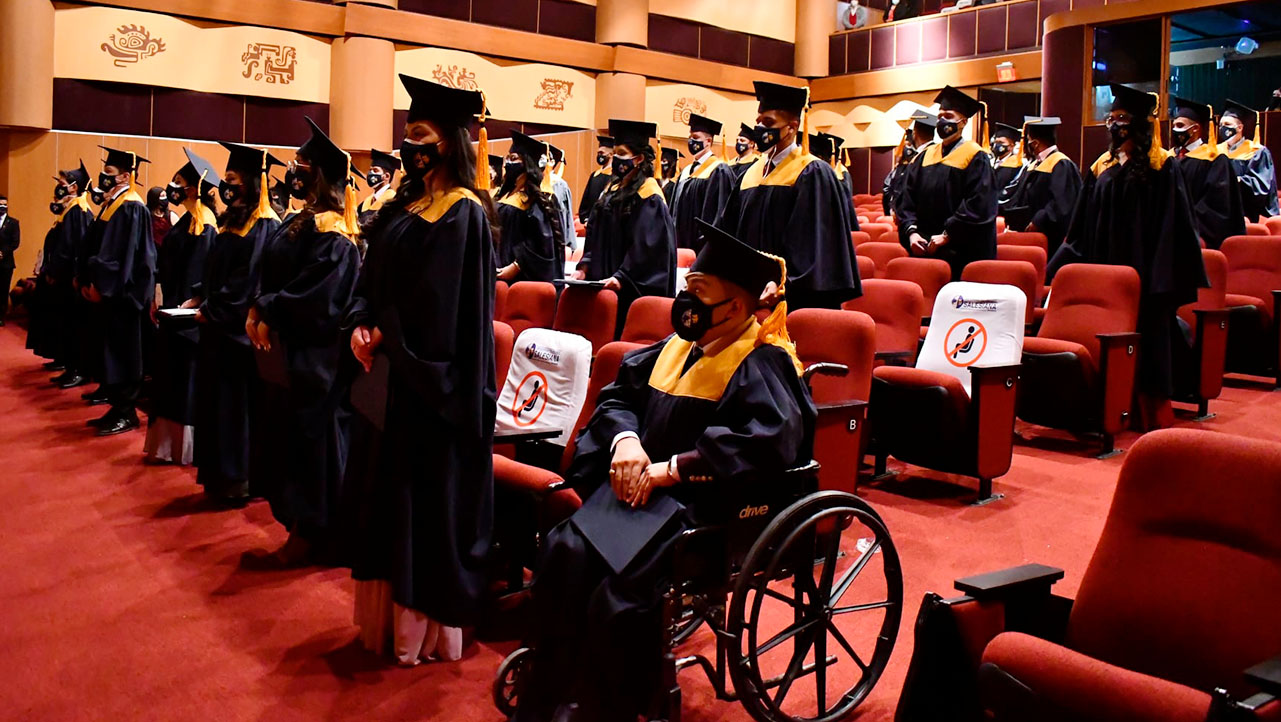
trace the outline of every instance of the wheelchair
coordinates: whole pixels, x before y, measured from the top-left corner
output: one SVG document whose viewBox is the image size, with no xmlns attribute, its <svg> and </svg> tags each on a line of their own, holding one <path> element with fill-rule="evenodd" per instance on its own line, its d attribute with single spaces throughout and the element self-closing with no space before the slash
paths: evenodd
<svg viewBox="0 0 1281 722">
<path fill-rule="evenodd" d="M 812 462 L 768 483 L 747 484 L 712 515 L 710 523 L 686 530 L 677 538 L 669 556 L 670 571 L 661 594 L 662 661 L 660 693 L 650 703 L 648 718 L 654 722 L 679 722 L 681 714 L 680 672 L 694 666 L 703 670 L 719 700 L 738 701 L 757 722 L 834 722 L 848 716 L 869 694 L 882 675 L 893 650 L 902 614 L 902 575 L 898 554 L 883 519 L 870 505 L 849 492 L 818 489 L 818 463 Z M 493 702 L 509 718 L 518 706 L 521 676 L 531 662 L 534 650 L 522 646 L 501 662 L 492 686 Z M 715 640 L 711 658 L 692 648 L 696 633 L 705 626 Z M 806 371 L 806 381 L 815 373 L 842 374 L 844 366 L 817 363 Z"/>
</svg>

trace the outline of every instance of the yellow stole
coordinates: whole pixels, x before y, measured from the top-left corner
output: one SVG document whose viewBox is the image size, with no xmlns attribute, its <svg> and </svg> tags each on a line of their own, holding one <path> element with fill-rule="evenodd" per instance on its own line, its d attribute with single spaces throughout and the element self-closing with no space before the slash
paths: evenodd
<svg viewBox="0 0 1281 722">
<path fill-rule="evenodd" d="M 746 190 L 759 186 L 793 186 L 801 173 L 812 162 L 819 162 L 818 158 L 798 149 L 793 152 L 769 174 L 765 176 L 765 169 L 770 161 L 764 156 L 745 173 L 740 186 L 741 190 Z"/>
<path fill-rule="evenodd" d="M 111 201 L 99 217 L 104 222 L 108 222 L 119 208 L 123 206 L 126 202 L 135 201 L 141 203 L 145 206 L 143 199 L 137 194 L 132 186 Z"/>
<path fill-rule="evenodd" d="M 965 169 L 977 154 L 984 151 L 978 143 L 971 141 L 960 141 L 948 154 L 944 156 L 944 147 L 941 143 L 932 145 L 925 151 L 921 162 L 927 167 L 941 163 L 946 166 L 959 169 Z"/>
<path fill-rule="evenodd" d="M 64 208 L 54 221 L 53 226 L 59 225 L 72 208 L 78 207 L 90 214 L 91 212 L 86 194 L 82 194 L 77 197 L 75 201 Z"/>
<path fill-rule="evenodd" d="M 457 202 L 466 200 L 480 205 L 480 200 L 473 192 L 461 187 L 456 187 L 437 197 L 426 196 L 411 204 L 407 208 L 408 212 L 416 214 L 425 220 L 432 223 L 439 221 Z"/>
</svg>

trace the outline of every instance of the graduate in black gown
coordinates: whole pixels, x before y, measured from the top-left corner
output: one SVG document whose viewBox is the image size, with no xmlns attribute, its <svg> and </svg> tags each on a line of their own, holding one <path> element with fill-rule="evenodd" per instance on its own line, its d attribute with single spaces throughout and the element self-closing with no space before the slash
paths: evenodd
<svg viewBox="0 0 1281 722">
<path fill-rule="evenodd" d="M 757 148 L 754 128 L 744 123 L 740 123 L 739 133 L 735 140 L 735 157 L 730 160 L 729 164 L 736 178 L 736 185 L 740 181 L 747 171 L 761 156 Z"/>
<path fill-rule="evenodd" d="M 844 139 L 827 133 L 810 134 L 810 144 L 811 152 L 819 159 L 829 164 L 844 190 L 844 195 L 849 198 L 849 208 L 852 230 L 858 230 L 857 210 L 853 200 L 854 193 L 852 176 L 840 158 Z"/>
<path fill-rule="evenodd" d="M 882 207 L 885 215 L 897 217 L 897 202 L 906 178 L 908 168 L 934 141 L 937 116 L 925 110 L 916 110 L 910 118 L 912 125 L 905 131 L 904 138 L 896 150 L 894 166 L 884 179 L 882 191 Z"/>
<path fill-rule="evenodd" d="M 1026 159 L 1022 147 L 1023 135 L 1020 129 L 1001 123 L 994 123 L 990 143 L 994 176 L 994 187 L 998 193 L 998 202 L 1004 202 L 1012 196 L 1017 182 L 1023 174 Z"/>
<path fill-rule="evenodd" d="M 998 200 L 990 157 L 980 144 L 962 139 L 962 132 L 969 119 L 983 112 L 983 104 L 948 85 L 935 99 L 940 105 L 936 130 L 941 142 L 929 147 L 908 169 L 898 206 L 899 240 L 912 256 L 940 258 L 951 264 L 953 280 L 959 280 L 964 266 L 970 262 L 996 258 L 996 219 Z"/>
<path fill-rule="evenodd" d="M 589 225 L 590 217 L 601 195 L 610 184 L 612 176 L 612 169 L 611 165 L 615 140 L 607 136 L 597 136 L 598 147 L 595 159 L 597 169 L 589 176 L 579 203 L 578 213 L 579 221 L 585 225 Z"/>
<path fill-rule="evenodd" d="M 491 193 L 496 194 L 501 187 L 504 181 L 502 171 L 505 164 L 505 157 L 498 155 L 488 154 L 490 186 Z"/>
<path fill-rule="evenodd" d="M 676 227 L 677 247 L 701 250 L 702 240 L 698 219 L 716 219 L 725 205 L 737 179 L 728 165 L 714 153 L 714 142 L 722 127 L 722 123 L 698 114 L 691 114 L 689 120 L 688 149 L 693 161 L 682 169 L 678 178 L 671 208 Z"/>
<path fill-rule="evenodd" d="M 850 201 L 831 167 L 802 149 L 801 120 L 808 104 L 808 89 L 755 81 L 758 109 L 756 142 L 765 157 L 751 166 L 731 195 L 717 225 L 754 248 L 785 259 L 788 267 L 788 301 L 791 308 L 818 307 L 837 308 L 845 301 L 862 295 L 850 233 L 857 228 L 857 220 L 850 215 Z"/>
<path fill-rule="evenodd" d="M 671 207 L 673 202 L 677 185 L 676 180 L 679 173 L 678 164 L 679 152 L 673 148 L 662 147 L 660 160 L 661 172 L 660 186 L 668 206 Z"/>
<path fill-rule="evenodd" d="M 245 333 L 258 352 L 260 364 L 277 359 L 280 375 L 262 373 L 262 403 L 258 404 L 252 471 L 277 521 L 290 531 L 286 544 L 274 554 L 274 561 L 286 566 L 331 559 L 338 546 L 339 512 L 347 449 L 347 414 L 344 408 L 348 387 L 340 374 L 340 361 L 346 358 L 347 342 L 339 328 L 351 299 L 359 265 L 357 202 L 349 173 L 350 158 L 308 118 L 311 134 L 290 164 L 293 197 L 303 202 L 302 210 L 268 239 L 262 250 L 258 289 L 245 324 Z"/>
<path fill-rule="evenodd" d="M 364 178 L 372 192 L 358 205 L 359 222 L 364 225 L 369 223 L 378 209 L 394 196 L 395 189 L 393 185 L 396 173 L 401 169 L 400 160 L 391 153 L 371 148 L 370 167 Z"/>
<path fill-rule="evenodd" d="M 143 324 L 149 322 L 148 314 L 155 289 L 156 250 L 152 232 L 152 219 L 145 203 L 134 187 L 136 169 L 147 160 L 129 152 L 103 147 L 108 154 L 97 185 L 106 192 L 106 203 L 87 234 L 94 237 L 88 244 L 96 250 L 86 263 L 81 293 L 93 305 L 92 314 L 102 333 L 100 390 L 111 408 L 102 417 L 90 423 L 100 436 L 119 434 L 140 427 L 136 406 L 144 377 Z"/>
<path fill-rule="evenodd" d="M 785 302 L 762 325 L 753 317 L 766 284 L 783 282 L 781 262 L 758 252 L 708 225 L 705 247 L 690 270 L 688 288 L 677 297 L 671 314 L 676 335 L 625 356 L 615 383 L 602 390 L 594 413 L 579 437 L 567 479 L 586 501 L 583 507 L 546 536 L 532 590 L 531 662 L 524 673 L 515 722 L 545 722 L 577 705 L 575 720 L 631 722 L 651 711 L 661 666 L 660 597 L 673 543 L 686 528 L 723 521 L 722 508 L 733 504 L 733 489 L 747 483 L 775 481 L 785 470 L 810 461 L 816 412 L 800 376 L 800 366 L 785 330 Z"/>
<path fill-rule="evenodd" d="M 80 352 L 80 340 L 76 330 L 82 325 L 77 316 L 82 300 L 72 284 L 75 278 L 76 253 L 94 217 L 86 191 L 90 184 L 89 174 L 81 161 L 78 169 L 59 171 L 50 210 L 56 214 L 55 222 L 46 235 L 42 259 L 41 280 L 45 291 L 41 327 L 37 332 L 40 348 L 36 351 L 53 359 L 64 371 L 51 382 L 63 389 L 86 384 Z"/>
<path fill-rule="evenodd" d="M 676 261 L 675 225 L 654 173 L 655 152 L 649 141 L 657 135 L 655 124 L 621 120 L 610 120 L 610 131 L 616 143 L 612 160 L 613 180 L 601 197 L 592 213 L 595 223 L 588 226 L 583 255 L 574 274 L 576 280 L 605 281 L 604 287 L 618 294 L 617 332 L 621 332 L 628 307 L 640 296 L 671 296 L 675 293 Z"/>
<path fill-rule="evenodd" d="M 222 505 L 243 505 L 250 497 L 249 469 L 251 426 L 255 407 L 262 393 L 253 352 L 244 324 L 258 284 L 261 254 L 264 244 L 278 229 L 281 221 L 270 204 L 267 185 L 270 167 L 283 164 L 264 149 L 224 142 L 230 154 L 220 187 L 220 196 L 226 207 L 218 220 L 219 230 L 206 259 L 204 276 L 192 290 L 192 297 L 182 306 L 197 309 L 200 328 L 197 369 L 196 424 L 198 431 L 195 452 L 197 479 L 210 499 Z"/>
<path fill-rule="evenodd" d="M 1062 266 L 1077 262 L 1128 265 L 1138 270 L 1142 283 L 1138 330 L 1141 335 L 1136 386 L 1140 403 L 1135 422 L 1144 428 L 1166 425 L 1173 420 L 1169 400 L 1172 390 L 1172 343 L 1182 343 L 1177 326 L 1176 310 L 1180 305 L 1196 301 L 1198 288 L 1207 285 L 1188 198 L 1174 160 L 1162 147 L 1155 133 L 1157 96 L 1112 83 L 1113 102 L 1107 122 L 1111 138 L 1110 147 L 1090 168 L 1066 239 L 1049 264 L 1049 278 Z"/>
<path fill-rule="evenodd" d="M 1083 184 L 1079 167 L 1057 148 L 1056 135 L 1060 120 L 1055 117 L 1026 118 L 1024 146 L 1028 164 L 1027 169 L 1019 179 L 1013 194 L 1003 208 L 1003 214 L 1011 230 L 1043 233 L 1047 238 L 1049 256 L 1053 256 L 1066 234 Z"/>
<path fill-rule="evenodd" d="M 1225 104 L 1220 120 L 1218 137 L 1222 140 L 1218 150 L 1230 159 L 1238 180 L 1244 215 L 1253 222 L 1259 222 L 1260 218 L 1281 215 L 1281 206 L 1278 201 L 1274 160 L 1270 150 L 1259 142 L 1260 112 L 1229 99 Z M 1246 123 L 1253 123 L 1253 139 L 1246 138 L 1250 130 Z"/>
<path fill-rule="evenodd" d="M 193 288 L 203 279 L 206 258 L 217 234 L 215 191 L 221 180 L 215 169 L 203 158 L 184 147 L 188 162 L 176 172 L 166 189 L 167 201 L 185 212 L 166 235 L 158 251 L 157 272 L 159 296 L 153 304 L 152 316 L 158 323 L 151 393 L 151 406 L 144 449 L 145 459 L 151 462 L 169 462 L 186 465 L 194 461 L 194 438 L 197 352 L 199 340 L 198 323 L 177 323 L 158 310 L 176 308 L 193 296 Z"/>
<path fill-rule="evenodd" d="M 1172 96 L 1170 100 L 1173 118 L 1170 131 L 1171 142 L 1177 168 L 1181 172 L 1193 211 L 1198 236 L 1209 248 L 1218 249 L 1227 237 L 1246 234 L 1245 215 L 1236 174 L 1229 156 L 1220 153 L 1215 135 L 1213 109 L 1209 106 Z"/>
<path fill-rule="evenodd" d="M 564 230 L 562 217 L 553 195 L 543 189 L 550 184 L 551 169 L 540 164 L 546 153 L 546 144 L 522 133 L 513 131 L 510 151 L 505 160 L 502 185 L 497 194 L 497 211 L 500 230 L 496 252 L 498 279 L 511 283 L 522 281 L 550 282 L 563 279 L 565 274 Z"/>
<path fill-rule="evenodd" d="M 405 175 L 394 198 L 380 210 L 370 229 L 370 245 L 344 325 L 355 357 L 372 373 L 360 374 L 352 388 L 351 403 L 361 412 L 354 417 L 344 508 L 351 513 L 349 546 L 353 578 L 357 579 L 355 619 L 366 647 L 382 651 L 394 637 L 396 659 L 407 666 L 427 658 L 457 659 L 461 654 L 461 628 L 476 623 L 487 588 L 493 521 L 492 441 L 496 407 L 493 313 L 495 269 L 491 223 L 495 213 L 489 193 L 476 191 L 476 178 L 487 162 L 473 151 L 467 125 L 484 110 L 481 92 L 449 87 L 401 75 L 411 101 L 401 154 Z"/>
</svg>

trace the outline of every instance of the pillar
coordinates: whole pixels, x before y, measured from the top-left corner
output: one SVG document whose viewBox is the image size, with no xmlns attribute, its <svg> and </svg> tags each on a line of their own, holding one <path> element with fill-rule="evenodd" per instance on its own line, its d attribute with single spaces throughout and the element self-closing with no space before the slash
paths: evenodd
<svg viewBox="0 0 1281 722">
<path fill-rule="evenodd" d="M 596 102 L 595 123 L 597 128 L 606 128 L 610 118 L 644 121 L 645 117 L 646 78 L 640 75 L 625 73 L 603 73 L 597 76 L 596 87 Z"/>
<path fill-rule="evenodd" d="M 596 41 L 601 44 L 620 45 L 628 45 L 645 48 L 648 44 L 648 26 L 649 0 L 598 0 L 596 11 Z"/>
<path fill-rule="evenodd" d="M 51 128 L 52 120 L 54 48 L 54 9 L 50 0 L 1 0 L 0 5 L 0 126 L 20 127 L 46 130 Z"/>
<path fill-rule="evenodd" d="M 394 44 L 389 40 L 355 36 L 336 39 L 332 44 L 329 106 L 330 112 L 330 136 L 343 149 L 390 149 L 392 142 L 393 109 L 395 76 L 394 67 Z"/>
<path fill-rule="evenodd" d="M 828 75 L 829 67 L 828 49 L 830 36 L 835 30 L 834 4 L 829 0 L 796 0 L 795 59 L 794 71 L 797 76 L 807 78 L 821 77 Z"/>
</svg>

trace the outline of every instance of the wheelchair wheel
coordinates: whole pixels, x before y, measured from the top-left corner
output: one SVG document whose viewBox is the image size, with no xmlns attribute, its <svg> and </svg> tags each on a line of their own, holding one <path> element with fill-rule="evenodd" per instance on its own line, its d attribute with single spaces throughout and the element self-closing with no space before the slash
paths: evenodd
<svg viewBox="0 0 1281 722">
<path fill-rule="evenodd" d="M 902 578 L 898 555 L 883 521 L 860 499 L 844 492 L 827 491 L 809 495 L 786 509 L 770 523 L 752 547 L 734 584 L 727 617 L 729 671 L 734 687 L 749 714 L 760 722 L 834 722 L 845 717 L 865 699 L 882 675 L 895 643 L 902 612 Z"/>
<path fill-rule="evenodd" d="M 503 660 L 498 669 L 492 685 L 492 698 L 497 709 L 507 717 L 511 717 L 516 711 L 518 702 L 518 694 L 520 682 L 520 675 L 525 671 L 533 650 L 527 647 L 521 647 L 514 651 Z"/>
</svg>

